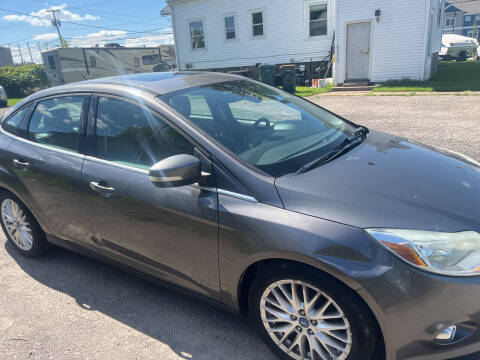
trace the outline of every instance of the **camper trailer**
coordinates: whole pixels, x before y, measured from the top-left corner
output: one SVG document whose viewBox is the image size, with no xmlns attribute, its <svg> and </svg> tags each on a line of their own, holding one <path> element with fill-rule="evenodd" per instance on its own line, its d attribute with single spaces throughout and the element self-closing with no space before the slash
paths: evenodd
<svg viewBox="0 0 480 360">
<path fill-rule="evenodd" d="M 42 57 L 45 67 L 50 85 L 54 86 L 86 80 L 125 74 L 137 73 L 160 72 L 170 71 L 176 68 L 176 61 L 174 45 L 160 45 L 162 46 L 148 48 L 144 47 L 140 48 L 118 47 L 90 48 L 60 48 L 42 53 Z"/>
</svg>

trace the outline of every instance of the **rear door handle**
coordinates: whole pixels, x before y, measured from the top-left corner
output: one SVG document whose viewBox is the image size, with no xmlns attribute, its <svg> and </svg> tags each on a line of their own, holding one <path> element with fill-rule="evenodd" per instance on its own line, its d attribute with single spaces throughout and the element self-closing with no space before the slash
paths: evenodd
<svg viewBox="0 0 480 360">
<path fill-rule="evenodd" d="M 112 195 L 116 190 L 115 188 L 106 186 L 100 185 L 100 183 L 91 181 L 93 182 L 91 182 L 89 183 L 92 190 L 106 197 L 108 197 Z"/>
<path fill-rule="evenodd" d="M 13 165 L 17 168 L 24 171 L 28 170 L 28 169 L 30 165 L 29 163 L 22 159 L 13 159 Z"/>
</svg>

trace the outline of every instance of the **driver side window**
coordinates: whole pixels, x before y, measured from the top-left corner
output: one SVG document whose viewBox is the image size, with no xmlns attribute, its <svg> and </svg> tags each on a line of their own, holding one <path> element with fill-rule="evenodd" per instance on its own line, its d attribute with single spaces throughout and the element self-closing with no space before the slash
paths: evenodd
<svg viewBox="0 0 480 360">
<path fill-rule="evenodd" d="M 174 129 L 161 120 L 147 109 L 123 100 L 115 98 L 99 97 L 96 124 L 96 153 L 98 158 L 143 169 L 147 169 L 157 162 L 174 155 L 183 154 L 194 154 L 194 149 L 192 144 Z"/>
</svg>

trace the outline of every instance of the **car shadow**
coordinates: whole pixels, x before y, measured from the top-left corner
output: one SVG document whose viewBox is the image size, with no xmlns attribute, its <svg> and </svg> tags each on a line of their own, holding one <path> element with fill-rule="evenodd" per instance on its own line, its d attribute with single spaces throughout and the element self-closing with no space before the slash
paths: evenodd
<svg viewBox="0 0 480 360">
<path fill-rule="evenodd" d="M 185 295 L 149 282 L 113 267 L 58 247 L 52 247 L 50 252 L 41 258 L 34 259 L 26 258 L 16 252 L 11 243 L 5 242 L 5 250 L 29 276 L 42 284 L 72 297 L 83 311 L 97 311 L 169 346 L 182 359 L 276 359 L 263 343 L 249 324 L 247 319 Z"/>
</svg>

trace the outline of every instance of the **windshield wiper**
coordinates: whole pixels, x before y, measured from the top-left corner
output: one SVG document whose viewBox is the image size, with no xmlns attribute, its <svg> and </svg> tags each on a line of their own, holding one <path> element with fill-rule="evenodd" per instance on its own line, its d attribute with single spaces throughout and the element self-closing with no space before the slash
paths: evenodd
<svg viewBox="0 0 480 360">
<path fill-rule="evenodd" d="M 323 165 L 330 162 L 349 151 L 360 144 L 367 135 L 369 131 L 366 127 L 359 127 L 354 131 L 353 135 L 347 138 L 338 146 L 333 150 L 325 154 L 311 162 L 300 168 L 294 175 L 298 175 L 306 172 L 312 169 Z"/>
</svg>

